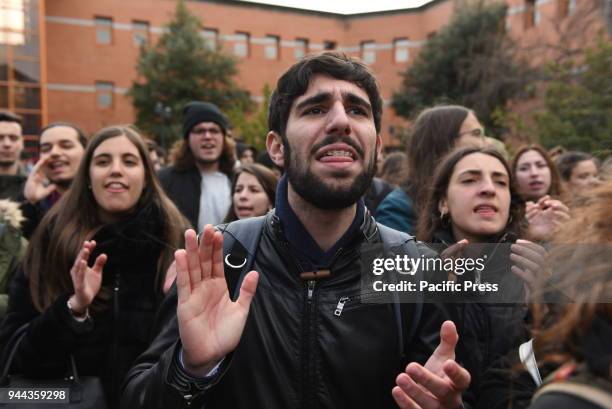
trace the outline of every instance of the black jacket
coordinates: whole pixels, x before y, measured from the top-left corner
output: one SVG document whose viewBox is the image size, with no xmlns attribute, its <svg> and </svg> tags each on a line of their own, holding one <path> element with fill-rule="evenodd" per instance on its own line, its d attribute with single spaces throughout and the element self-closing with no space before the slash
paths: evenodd
<svg viewBox="0 0 612 409">
<path fill-rule="evenodd" d="M 199 170 L 195 166 L 186 170 L 180 170 L 172 166 L 159 170 L 158 177 L 165 192 L 181 212 L 189 221 L 191 225 L 197 228 L 200 205 L 201 187 L 201 176 Z"/>
<path fill-rule="evenodd" d="M 0 175 L 0 199 L 9 199 L 13 201 L 18 201 L 22 195 L 25 184 L 27 179 L 27 175 L 21 173 L 14 175 Z"/>
<path fill-rule="evenodd" d="M 35 203 L 30 203 L 22 194 L 19 200 L 21 203 L 20 208 L 25 219 L 22 223 L 21 228 L 23 234 L 25 238 L 30 239 L 38 226 L 46 214 L 55 204 L 61 198 L 61 194 L 55 190 L 47 197 Z"/>
<path fill-rule="evenodd" d="M 363 296 L 360 284 L 360 248 L 362 244 L 379 242 L 379 235 L 373 218 L 366 213 L 358 235 L 337 253 L 330 266 L 331 276 L 317 281 L 302 281 L 299 276 L 301 272 L 287 243 L 277 216 L 272 211 L 266 219 L 253 268 L 260 272 L 260 279 L 241 340 L 236 350 L 222 362 L 219 373 L 205 392 L 205 384 L 188 383 L 177 359 L 180 343 L 176 313 L 176 290 L 165 299 L 157 325 L 161 332 L 126 377 L 121 403 L 123 408 L 164 408 L 195 407 L 240 409 L 245 408 L 396 408 L 391 393 L 397 375 L 404 370 L 407 363 L 413 361 L 424 363 L 438 343 L 440 325 L 444 317 L 437 304 L 424 304 L 423 314 L 414 339 L 401 346 L 394 304 L 369 304 L 360 302 Z M 406 323 L 411 318 L 414 304 L 401 304 L 401 317 Z M 335 314 L 340 298 L 350 296 L 339 316 Z M 419 245 L 419 251 L 432 255 L 426 247 Z"/>
<path fill-rule="evenodd" d="M 481 390 L 481 394 L 478 407 L 484 409 L 504 409 L 510 407 L 517 409 L 523 409 L 529 406 L 530 409 L 546 409 L 550 408 L 571 409 L 583 409 L 600 408 L 597 405 L 567 393 L 551 392 L 542 395 L 531 404 L 532 398 L 538 387 L 520 361 L 518 350 L 513 350 L 508 356 L 499 360 L 487 371 Z M 582 362 L 572 373 L 563 375 L 560 380 L 554 373 L 561 364 L 557 361 L 548 359 L 539 352 L 535 351 L 540 377 L 544 380 L 544 384 L 556 383 L 563 379 L 576 383 L 593 387 L 609 395 L 612 391 L 609 376 L 609 369 L 612 364 L 612 324 L 607 317 L 597 314 L 590 321 L 590 328 L 578 338 L 574 337 L 573 341 Z"/>
<path fill-rule="evenodd" d="M 17 329 L 29 321 L 30 326 L 18 349 L 13 363 L 12 372 L 39 378 L 57 378 L 67 374 L 70 353 L 74 355 L 79 375 L 101 377 L 109 403 L 116 403 L 118 391 L 121 381 L 135 359 L 149 345 L 152 326 L 157 308 L 161 303 L 162 297 L 156 286 L 157 261 L 163 244 L 151 239 L 161 237 L 161 228 L 157 213 L 142 212 L 135 217 L 125 222 L 105 226 L 94 237 L 98 244 L 90 259 L 90 264 L 100 253 L 106 253 L 109 257 L 103 273 L 102 291 L 107 291 L 111 297 L 107 306 L 98 312 L 90 312 L 91 319 L 81 323 L 73 318 L 67 306 L 68 294 L 60 295 L 53 304 L 40 314 L 32 305 L 28 279 L 22 269 L 11 285 L 8 314 L 0 329 L 0 341 L 4 344 Z M 114 314 L 116 299 L 118 314 Z"/>
<path fill-rule="evenodd" d="M 457 305 L 460 316 L 458 328 L 460 341 L 457 352 L 457 360 L 470 372 L 472 381 L 465 400 L 474 405 L 481 396 L 480 390 L 484 377 L 484 372 L 496 362 L 529 338 L 527 327 L 528 310 L 524 302 L 512 303 L 489 299 L 478 299 L 466 299 Z M 524 300 L 523 284 L 520 278 L 510 271 L 509 246 L 515 241 L 513 234 L 505 232 L 501 236 L 491 239 L 491 244 L 486 246 L 487 259 L 482 274 L 482 281 L 488 281 L 499 282 L 498 278 L 502 277 L 504 285 L 500 287 L 505 293 L 501 295 L 512 301 Z M 439 251 L 455 242 L 451 233 L 444 230 L 436 233 L 432 242 L 440 244 L 442 248 L 434 247 Z M 464 275 L 464 279 L 475 279 Z"/>
</svg>

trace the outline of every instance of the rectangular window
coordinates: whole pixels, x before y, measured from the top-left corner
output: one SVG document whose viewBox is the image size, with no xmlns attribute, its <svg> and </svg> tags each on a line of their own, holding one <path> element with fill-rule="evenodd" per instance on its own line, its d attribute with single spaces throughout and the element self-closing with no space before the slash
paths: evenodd
<svg viewBox="0 0 612 409">
<path fill-rule="evenodd" d="M 41 127 L 41 116 L 39 113 L 33 114 L 35 113 L 18 113 L 22 116 L 23 120 L 22 126 L 24 135 L 39 135 Z"/>
<path fill-rule="evenodd" d="M 132 31 L 133 43 L 135 47 L 145 46 L 149 44 L 149 23 L 145 21 L 132 21 Z"/>
<path fill-rule="evenodd" d="M 25 19 L 24 0 L 2 0 L 0 3 L 0 44 L 15 45 L 23 45 L 25 42 Z"/>
<path fill-rule="evenodd" d="M 41 104 L 40 93 L 40 87 L 30 87 L 16 86 L 14 89 L 14 94 L 15 108 L 40 109 Z"/>
<path fill-rule="evenodd" d="M 0 108 L 3 108 L 8 109 L 9 105 L 9 91 L 7 86 L 0 86 Z"/>
<path fill-rule="evenodd" d="M 249 44 L 250 34 L 243 32 L 236 32 L 235 36 L 234 50 L 234 54 L 239 57 L 248 58 L 250 53 L 249 50 Z"/>
<path fill-rule="evenodd" d="M 323 45 L 324 50 L 335 50 L 336 48 L 336 42 L 332 41 L 325 41 L 324 40 Z"/>
<path fill-rule="evenodd" d="M 295 50 L 294 54 L 296 59 L 300 59 L 304 57 L 308 52 L 308 39 L 299 38 L 295 40 Z"/>
<path fill-rule="evenodd" d="M 575 12 L 577 5 L 577 0 L 569 0 L 568 9 L 568 14 L 571 15 Z"/>
<path fill-rule="evenodd" d="M 269 35 L 265 36 L 266 43 L 264 49 L 264 54 L 266 59 L 275 60 L 279 60 L 279 46 L 280 40 L 279 36 Z"/>
<path fill-rule="evenodd" d="M 205 41 L 210 50 L 216 51 L 218 48 L 218 30 L 216 29 L 208 28 L 204 28 L 203 31 L 203 36 Z"/>
<path fill-rule="evenodd" d="M 536 23 L 536 0 L 526 0 L 525 4 L 524 19 L 524 28 L 527 29 L 534 27 Z"/>
<path fill-rule="evenodd" d="M 361 44 L 361 57 L 363 61 L 367 64 L 372 64 L 376 62 L 376 54 L 374 41 L 363 41 Z"/>
<path fill-rule="evenodd" d="M 95 84 L 96 94 L 96 103 L 98 108 L 103 109 L 109 109 L 113 107 L 114 83 L 110 82 L 97 81 Z"/>
<path fill-rule="evenodd" d="M 393 45 L 394 53 L 394 62 L 399 63 L 403 63 L 409 61 L 409 39 L 405 38 L 394 39 Z"/>
<path fill-rule="evenodd" d="M 112 18 L 100 17 L 95 17 L 96 41 L 97 44 L 112 44 L 112 28 L 113 22 Z"/>
</svg>

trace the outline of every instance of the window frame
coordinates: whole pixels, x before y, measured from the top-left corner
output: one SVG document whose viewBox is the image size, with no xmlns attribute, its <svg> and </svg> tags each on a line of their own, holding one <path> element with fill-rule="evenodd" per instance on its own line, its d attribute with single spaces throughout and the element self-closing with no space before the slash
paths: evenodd
<svg viewBox="0 0 612 409">
<path fill-rule="evenodd" d="M 235 34 L 236 37 L 243 37 L 239 40 L 235 40 L 233 50 L 234 55 L 240 58 L 249 58 L 251 54 L 250 47 L 250 33 L 242 31 L 236 31 Z M 241 45 L 245 46 L 244 47 L 244 53 L 238 52 L 239 48 L 236 47 Z"/>
<path fill-rule="evenodd" d="M 280 36 L 276 35 L 271 35 L 269 34 L 265 36 L 264 55 L 265 59 L 268 60 L 276 61 L 280 60 Z M 274 56 L 269 55 L 269 51 L 271 51 L 272 49 L 274 53 Z"/>
<path fill-rule="evenodd" d="M 139 47 L 142 45 L 148 46 L 150 42 L 150 22 L 143 20 L 132 20 L 132 42 L 135 47 Z M 139 42 L 137 39 L 139 34 L 144 34 L 144 39 Z"/>
<path fill-rule="evenodd" d="M 95 81 L 95 94 L 96 108 L 99 110 L 112 110 L 115 105 L 115 100 L 114 96 L 115 86 L 114 82 L 110 81 Z M 100 103 L 101 99 L 100 98 L 105 96 L 108 95 L 109 99 L 109 103 L 106 105 Z"/>
<path fill-rule="evenodd" d="M 113 21 L 112 17 L 99 16 L 95 16 L 94 18 L 95 36 L 96 44 L 101 45 L 113 45 Z M 101 40 L 101 34 L 108 33 L 108 40 Z"/>
</svg>

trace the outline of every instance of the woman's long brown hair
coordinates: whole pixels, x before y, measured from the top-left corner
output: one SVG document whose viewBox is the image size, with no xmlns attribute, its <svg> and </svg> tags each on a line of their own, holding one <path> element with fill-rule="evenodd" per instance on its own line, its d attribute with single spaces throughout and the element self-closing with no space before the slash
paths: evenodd
<svg viewBox="0 0 612 409">
<path fill-rule="evenodd" d="M 547 193 L 545 193 L 556 199 L 563 199 L 564 194 L 561 182 L 561 178 L 558 169 L 556 165 L 546 150 L 541 145 L 535 144 L 528 144 L 520 147 L 515 154 L 511 162 L 511 168 L 513 176 L 516 179 L 517 168 L 520 157 L 525 153 L 532 150 L 538 152 L 544 159 L 550 170 L 551 178 L 551 184 Z"/>
<path fill-rule="evenodd" d="M 455 105 L 440 105 L 423 110 L 416 118 L 406 151 L 408 168 L 407 175 L 401 186 L 412 201 L 417 216 L 424 204 L 428 186 L 431 182 L 431 178 L 435 168 L 440 162 L 455 146 L 461 126 L 471 111 L 466 107 Z"/>
<path fill-rule="evenodd" d="M 238 179 L 243 172 L 249 173 L 255 177 L 262 187 L 267 196 L 271 206 L 274 207 L 276 190 L 278 182 L 278 178 L 271 170 L 264 166 L 259 164 L 248 164 L 242 166 L 239 171 L 235 175 L 231 186 L 232 198 L 232 204 L 224 220 L 224 223 L 228 223 L 239 219 L 235 211 L 235 205 L 233 197 L 235 192 Z"/>
<path fill-rule="evenodd" d="M 540 275 L 535 287 L 534 294 L 535 303 L 531 306 L 534 317 L 534 325 L 533 332 L 535 353 L 539 361 L 561 363 L 571 360 L 580 362 L 583 358 L 579 344 L 589 332 L 595 315 L 612 323 L 612 305 L 610 301 L 612 292 L 612 229 L 612 179 L 593 190 L 572 208 L 572 216 L 555 236 L 555 242 L 549 254 L 551 278 Z M 556 292 L 562 292 L 570 302 L 552 303 L 550 297 L 552 288 Z"/>
<path fill-rule="evenodd" d="M 137 147 L 145 170 L 145 187 L 136 206 L 139 210 L 146 204 L 154 204 L 159 210 L 162 218 L 164 247 L 158 261 L 158 270 L 156 276 L 156 288 L 161 290 L 167 269 L 174 259 L 174 251 L 181 246 L 185 229 L 189 224 L 162 189 L 147 153 L 146 147 L 140 135 L 133 129 L 127 126 L 114 126 L 100 130 L 90 141 L 70 188 L 44 217 L 33 235 L 24 258 L 24 270 L 29 280 L 31 297 L 34 305 L 41 312 L 51 305 L 60 295 L 74 293 L 70 272 L 75 259 L 85 240 L 90 240 L 103 225 L 98 213 L 99 207 L 90 188 L 89 170 L 94 151 L 102 142 L 115 137 L 125 136 Z"/>
</svg>

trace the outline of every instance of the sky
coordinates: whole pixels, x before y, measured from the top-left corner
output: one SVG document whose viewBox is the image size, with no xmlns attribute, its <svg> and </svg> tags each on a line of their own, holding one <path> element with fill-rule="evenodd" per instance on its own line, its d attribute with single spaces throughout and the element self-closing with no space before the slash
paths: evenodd
<svg viewBox="0 0 612 409">
<path fill-rule="evenodd" d="M 278 5 L 305 9 L 345 14 L 350 14 L 408 8 L 417 7 L 432 0 L 337 0 L 242 0 L 253 3 L 260 3 Z"/>
</svg>

